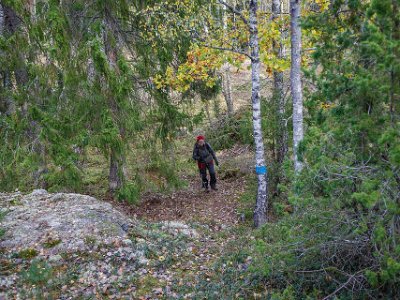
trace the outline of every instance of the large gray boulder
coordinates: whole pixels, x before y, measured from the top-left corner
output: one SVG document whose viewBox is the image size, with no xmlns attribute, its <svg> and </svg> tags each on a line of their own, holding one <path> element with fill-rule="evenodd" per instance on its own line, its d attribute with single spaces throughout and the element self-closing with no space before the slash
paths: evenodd
<svg viewBox="0 0 400 300">
<path fill-rule="evenodd" d="M 0 226 L 5 230 L 5 235 L 0 243 L 0 247 L 15 251 L 28 248 L 54 255 L 60 252 L 64 252 L 80 250 L 85 250 L 85 245 L 89 242 L 106 243 L 115 238 L 122 239 L 126 238 L 128 229 L 132 224 L 132 220 L 114 208 L 110 204 L 85 195 L 61 193 L 51 194 L 44 190 L 36 190 L 26 196 L 18 192 L 10 194 L 0 193 L 0 211 L 5 214 Z"/>
</svg>

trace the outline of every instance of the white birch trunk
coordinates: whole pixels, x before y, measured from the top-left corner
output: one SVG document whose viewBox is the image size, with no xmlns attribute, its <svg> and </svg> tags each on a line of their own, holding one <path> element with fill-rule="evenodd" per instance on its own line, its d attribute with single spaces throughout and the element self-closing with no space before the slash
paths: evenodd
<svg viewBox="0 0 400 300">
<path fill-rule="evenodd" d="M 250 0 L 249 7 L 250 44 L 251 49 L 252 85 L 252 97 L 253 125 L 255 148 L 256 171 L 258 179 L 258 187 L 256 203 L 254 214 L 254 223 L 255 227 L 259 227 L 267 222 L 267 178 L 264 154 L 264 149 L 263 136 L 261 122 L 260 86 L 260 62 L 259 53 L 258 34 L 257 11 L 257 0 Z"/>
<path fill-rule="evenodd" d="M 299 145 L 303 138 L 303 110 L 302 95 L 301 72 L 301 30 L 299 22 L 301 7 L 301 0 L 290 0 L 291 30 L 291 72 L 290 76 L 291 84 L 291 90 L 293 102 L 293 144 L 295 173 L 297 174 L 302 171 L 303 163 L 299 160 L 298 153 Z"/>
<path fill-rule="evenodd" d="M 211 116 L 209 108 L 209 100 L 204 100 L 203 103 L 204 101 L 204 105 L 206 113 L 210 128 L 212 127 L 212 123 Z"/>
<path fill-rule="evenodd" d="M 5 27 L 5 15 L 4 8 L 2 3 L 0 3 L 0 36 L 3 36 L 4 35 Z"/>
<path fill-rule="evenodd" d="M 225 63 L 222 68 L 222 72 L 221 76 L 222 82 L 222 90 L 227 107 L 228 116 L 232 116 L 234 112 L 233 104 L 231 94 L 230 73 L 230 65 L 229 63 Z M 223 30 L 226 31 L 227 27 L 226 6 L 222 5 L 222 22 Z"/>
<path fill-rule="evenodd" d="M 88 59 L 87 70 L 87 79 L 90 86 L 93 86 L 95 79 L 96 72 L 95 69 L 94 63 L 92 58 L 90 58 Z"/>
<path fill-rule="evenodd" d="M 287 128 L 285 120 L 285 106 L 284 83 L 284 76 L 283 72 L 274 71 L 274 99 L 277 104 L 278 126 L 278 133 L 277 135 L 278 139 L 277 144 L 278 148 L 277 155 L 277 160 L 280 165 L 282 164 L 287 153 L 288 148 L 287 143 L 288 136 L 287 135 Z M 272 19 L 275 20 L 281 15 L 281 0 L 272 0 Z M 282 35 L 279 41 L 273 41 L 273 47 L 276 52 L 279 59 L 282 59 L 284 54 L 284 46 L 282 42 Z"/>
<path fill-rule="evenodd" d="M 223 66 L 221 80 L 222 78 L 222 90 L 227 107 L 228 116 L 232 116 L 234 113 L 234 109 L 233 105 L 231 88 L 230 77 L 230 68 L 228 63 L 227 63 Z"/>
</svg>

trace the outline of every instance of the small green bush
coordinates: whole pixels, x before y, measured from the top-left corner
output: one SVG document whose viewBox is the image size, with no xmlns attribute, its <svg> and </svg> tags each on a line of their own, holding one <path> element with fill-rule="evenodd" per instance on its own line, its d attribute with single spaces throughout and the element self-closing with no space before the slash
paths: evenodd
<svg viewBox="0 0 400 300">
<path fill-rule="evenodd" d="M 46 248 L 52 248 L 56 246 L 62 242 L 61 239 L 51 239 L 43 243 L 43 246 Z"/>
<path fill-rule="evenodd" d="M 39 285 L 44 286 L 52 277 L 53 273 L 53 269 L 46 262 L 38 260 L 34 260 L 31 264 L 28 270 L 22 272 L 22 278 L 28 283 L 34 285 Z"/>
<path fill-rule="evenodd" d="M 122 187 L 122 188 L 118 190 L 117 196 L 118 200 L 122 201 L 126 201 L 128 203 L 132 205 L 137 205 L 140 197 L 140 188 L 137 184 L 133 183 L 125 183 Z"/>
<path fill-rule="evenodd" d="M 222 119 L 219 121 L 206 131 L 207 140 L 212 146 L 216 150 L 228 149 L 237 143 L 248 145 L 254 145 L 253 134 L 253 129 L 251 113 L 248 109 L 243 111 L 239 111 L 233 116 L 228 118 Z"/>
<path fill-rule="evenodd" d="M 15 254 L 16 257 L 24 259 L 28 259 L 28 260 L 33 258 L 37 256 L 38 255 L 38 251 L 35 249 L 31 248 L 27 248 L 27 249 L 22 250 Z"/>
</svg>

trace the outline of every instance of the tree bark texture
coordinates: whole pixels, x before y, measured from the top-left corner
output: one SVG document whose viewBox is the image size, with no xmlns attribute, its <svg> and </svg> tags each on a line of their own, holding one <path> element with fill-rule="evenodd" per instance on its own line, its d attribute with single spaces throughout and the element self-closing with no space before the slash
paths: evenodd
<svg viewBox="0 0 400 300">
<path fill-rule="evenodd" d="M 260 85 L 260 65 L 258 35 L 257 10 L 257 0 L 250 0 L 249 7 L 250 44 L 251 50 L 252 94 L 253 129 L 254 134 L 256 170 L 258 181 L 258 186 L 256 204 L 254 212 L 254 223 L 255 227 L 259 227 L 267 222 L 267 203 L 268 197 L 266 168 L 264 154 L 264 148 L 263 135 L 261 123 Z"/>
<path fill-rule="evenodd" d="M 203 100 L 206 113 L 210 128 L 212 127 L 212 123 L 210 111 L 209 106 L 209 100 Z"/>
<path fill-rule="evenodd" d="M 2 71 L 3 83 L 2 87 L 3 89 L 3 97 L 2 102 L 5 103 L 1 105 L 3 108 L 6 115 L 12 115 L 15 111 L 15 106 L 13 101 L 9 94 L 11 87 L 11 73 L 9 69 L 2 68 L 1 73 Z M 7 35 L 9 32 L 8 15 L 10 10 L 0 2 L 0 35 L 3 36 Z"/>
<path fill-rule="evenodd" d="M 118 147 L 112 146 L 110 148 L 110 158 L 109 181 L 109 192 L 114 196 L 117 191 L 122 187 L 125 180 L 125 163 L 124 150 Z M 105 13 L 105 23 L 104 21 L 105 28 L 103 34 L 105 53 L 107 57 L 109 66 L 112 71 L 117 71 L 117 50 L 114 43 L 110 38 L 113 33 L 113 26 L 111 16 L 106 6 Z M 115 98 L 111 97 L 108 100 L 110 109 L 112 112 L 113 118 L 118 127 L 120 135 L 123 136 L 124 131 L 120 124 L 118 124 L 118 118 L 120 115 L 120 110 Z"/>
<path fill-rule="evenodd" d="M 283 72 L 278 71 L 274 71 L 273 75 L 274 81 L 274 100 L 276 102 L 278 121 L 277 145 L 278 149 L 277 154 L 277 161 L 280 166 L 283 162 L 288 151 L 288 147 L 287 143 L 288 137 L 287 132 L 287 128 L 285 120 L 285 104 L 284 81 L 284 76 Z M 272 0 L 272 19 L 275 20 L 281 15 L 281 0 Z M 273 49 L 275 49 L 278 58 L 281 59 L 283 58 L 284 46 L 281 40 L 279 41 L 273 41 Z"/>
<path fill-rule="evenodd" d="M 301 30 L 299 22 L 301 7 L 301 0 L 291 0 L 290 3 L 291 29 L 291 71 L 290 75 L 291 85 L 291 90 L 293 102 L 293 143 L 294 161 L 295 173 L 298 174 L 303 169 L 303 164 L 299 159 L 298 151 L 300 142 L 303 140 L 304 133 L 303 132 L 303 111 L 302 94 L 301 71 Z"/>
<path fill-rule="evenodd" d="M 222 83 L 222 90 L 227 107 L 228 116 L 233 116 L 234 113 L 234 109 L 233 105 L 231 88 L 230 75 L 230 68 L 228 63 L 226 63 L 223 68 L 222 77 L 221 75 Z"/>
</svg>

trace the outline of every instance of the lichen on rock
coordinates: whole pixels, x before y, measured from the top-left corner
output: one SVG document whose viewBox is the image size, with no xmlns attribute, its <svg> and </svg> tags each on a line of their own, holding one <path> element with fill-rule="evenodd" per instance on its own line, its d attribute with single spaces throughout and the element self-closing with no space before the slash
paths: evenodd
<svg viewBox="0 0 400 300">
<path fill-rule="evenodd" d="M 1 224 L 5 231 L 4 239 L 0 242 L 0 247 L 14 251 L 18 251 L 21 247 L 35 249 L 41 253 L 45 252 L 54 255 L 61 252 L 84 250 L 86 244 L 85 240 L 89 237 L 101 242 L 108 238 L 115 237 L 126 239 L 127 235 L 126 229 L 132 224 L 132 220 L 114 208 L 108 203 L 100 201 L 92 197 L 84 195 L 63 193 L 51 194 L 44 190 L 34 190 L 31 194 L 24 195 L 18 192 L 10 194 L 0 193 L 0 210 L 6 214 Z"/>
</svg>

